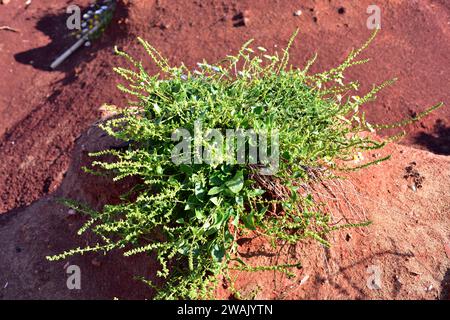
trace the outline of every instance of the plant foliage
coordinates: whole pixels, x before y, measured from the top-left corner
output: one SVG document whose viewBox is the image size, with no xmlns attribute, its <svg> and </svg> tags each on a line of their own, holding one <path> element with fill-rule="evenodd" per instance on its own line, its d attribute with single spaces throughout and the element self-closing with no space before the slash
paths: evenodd
<svg viewBox="0 0 450 320">
<path fill-rule="evenodd" d="M 120 115 L 109 120 L 101 126 L 108 134 L 129 143 L 125 149 L 106 150 L 90 155 L 98 159 L 91 164 L 100 171 L 113 173 L 115 182 L 130 176 L 139 178 L 139 182 L 124 198 L 121 204 L 107 205 L 99 213 L 73 201 L 65 201 L 69 205 L 91 217 L 79 233 L 89 230 L 98 235 L 101 240 L 96 246 L 76 249 L 48 258 L 54 261 L 75 254 L 96 251 L 124 250 L 125 257 L 142 253 L 154 253 L 162 266 L 157 275 L 165 279 L 164 286 L 157 289 L 156 299 L 212 298 L 219 274 L 225 276 L 230 268 L 249 271 L 268 270 L 285 271 L 300 264 L 273 266 L 249 266 L 238 257 L 236 239 L 245 232 L 255 232 L 268 238 L 275 247 L 279 242 L 295 243 L 308 237 L 328 246 L 327 234 L 335 229 L 349 226 L 331 224 L 331 214 L 315 201 L 313 195 L 302 192 L 301 185 L 312 182 L 319 176 L 323 179 L 335 179 L 337 170 L 353 170 L 381 162 L 384 158 L 356 165 L 353 160 L 359 152 L 383 148 L 391 139 L 377 140 L 364 133 L 387 127 L 401 126 L 420 118 L 442 105 L 434 106 L 413 119 L 392 125 L 374 125 L 367 122 L 361 109 L 364 104 L 375 99 L 378 92 L 396 80 L 392 79 L 378 85 L 363 95 L 358 94 L 359 82 L 346 82 L 344 75 L 346 69 L 369 61 L 359 57 L 374 38 L 375 34 L 360 48 L 351 51 L 346 60 L 336 68 L 311 75 L 309 70 L 316 58 L 311 59 L 303 69 L 296 69 L 289 65 L 289 51 L 295 35 L 281 54 L 269 55 L 263 47 L 252 47 L 252 41 L 245 43 L 238 53 L 214 65 L 202 61 L 196 71 L 190 71 L 185 65 L 174 66 L 146 41 L 138 39 L 161 72 L 150 76 L 141 63 L 125 53 L 117 50 L 117 54 L 127 59 L 132 68 L 118 67 L 114 70 L 127 81 L 118 88 L 133 97 L 129 107 L 120 110 Z M 204 128 L 236 129 L 277 130 L 279 137 L 280 158 L 278 171 L 272 176 L 262 176 L 255 165 L 231 163 L 174 164 L 170 155 L 175 145 L 171 135 L 180 127 L 194 133 L 195 121 L 200 121 Z M 102 161 L 104 155 L 113 155 L 115 161 Z"/>
</svg>

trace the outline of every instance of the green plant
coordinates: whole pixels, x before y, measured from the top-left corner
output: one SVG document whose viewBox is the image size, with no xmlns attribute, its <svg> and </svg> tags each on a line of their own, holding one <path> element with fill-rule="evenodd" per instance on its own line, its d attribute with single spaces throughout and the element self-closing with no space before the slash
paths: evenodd
<svg viewBox="0 0 450 320">
<path fill-rule="evenodd" d="M 68 205 L 89 215 L 90 219 L 78 234 L 91 230 L 103 240 L 96 246 L 76 249 L 48 258 L 52 260 L 63 259 L 70 255 L 92 251 L 125 250 L 124 255 L 155 252 L 161 265 L 158 275 L 166 279 L 164 287 L 158 288 L 156 298 L 165 299 L 188 298 L 211 298 L 219 275 L 226 275 L 230 268 L 249 271 L 268 270 L 286 271 L 301 265 L 249 266 L 238 257 L 236 239 L 245 232 L 256 232 L 268 238 L 275 247 L 280 241 L 294 243 L 306 238 L 312 238 L 325 245 L 329 245 L 325 235 L 338 228 L 367 225 L 366 220 L 359 224 L 331 225 L 331 216 L 302 185 L 318 180 L 336 179 L 338 170 L 354 170 L 387 160 L 382 158 L 355 167 L 341 165 L 362 151 L 383 148 L 387 143 L 398 136 L 379 141 L 361 133 L 386 127 L 368 124 L 361 109 L 362 105 L 376 98 L 377 92 L 396 80 L 389 80 L 375 87 L 365 95 L 357 96 L 358 82 L 344 83 L 344 73 L 348 68 L 369 61 L 356 59 L 374 38 L 375 34 L 359 49 L 351 51 L 348 57 L 340 66 L 322 73 L 309 74 L 308 70 L 314 62 L 314 57 L 302 70 L 289 67 L 289 50 L 295 35 L 281 55 L 268 55 L 263 47 L 251 48 L 251 41 L 247 42 L 235 56 L 230 56 L 214 66 L 204 62 L 199 64 L 200 69 L 193 72 L 183 65 L 174 67 L 154 48 L 143 40 L 138 39 L 162 73 L 151 76 L 145 71 L 142 64 L 123 52 L 116 51 L 131 63 L 132 69 L 114 68 L 128 83 L 118 88 L 135 98 L 129 107 L 119 111 L 119 115 L 100 125 L 109 135 L 129 143 L 124 150 L 105 150 L 91 155 L 98 158 L 92 165 L 94 169 L 113 173 L 115 182 L 130 176 L 138 177 L 140 182 L 116 205 L 106 205 L 100 213 L 72 201 L 65 201 Z M 239 128 L 278 133 L 280 155 L 278 172 L 271 176 L 261 174 L 258 166 L 249 163 L 175 164 L 171 156 L 175 144 L 171 137 L 181 127 L 193 133 L 198 120 L 207 128 L 218 128 L 222 131 Z M 438 104 L 408 122 L 414 122 L 442 105 Z M 101 160 L 104 155 L 114 156 L 115 162 Z M 401 126 L 408 123 L 402 122 L 387 127 Z M 253 143 L 249 137 L 245 143 Z M 203 148 L 209 143 L 203 141 Z"/>
</svg>

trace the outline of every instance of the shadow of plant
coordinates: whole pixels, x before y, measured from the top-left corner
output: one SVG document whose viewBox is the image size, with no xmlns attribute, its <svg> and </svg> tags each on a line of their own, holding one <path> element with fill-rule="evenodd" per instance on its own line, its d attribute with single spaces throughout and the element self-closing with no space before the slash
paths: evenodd
<svg viewBox="0 0 450 320">
<path fill-rule="evenodd" d="M 53 71 L 50 67 L 51 63 L 63 52 L 76 42 L 77 40 L 66 27 L 66 22 L 69 15 L 65 11 L 59 14 L 50 13 L 42 17 L 36 24 L 36 29 L 48 36 L 51 40 L 47 45 L 15 54 L 15 60 L 20 63 L 30 65 L 37 69 L 47 71 Z M 75 73 L 75 69 L 80 63 L 90 61 L 94 59 L 97 52 L 111 45 L 126 34 L 126 30 L 123 30 L 122 25 L 116 22 L 125 19 L 128 15 L 128 8 L 120 1 L 118 1 L 112 22 L 107 29 L 100 39 L 96 40 L 90 48 L 82 47 L 74 53 L 63 63 L 56 70 L 67 73 L 63 83 L 68 84 L 76 79 Z M 85 8 L 82 12 L 86 12 Z"/>
<path fill-rule="evenodd" d="M 434 126 L 433 133 L 428 133 L 422 132 L 418 134 L 415 138 L 415 142 L 425 147 L 432 152 L 437 154 L 446 155 L 450 155 L 450 126 L 445 125 L 444 120 L 440 119 L 436 121 Z"/>
<path fill-rule="evenodd" d="M 450 300 L 450 269 L 447 269 L 447 270 L 441 283 L 441 291 L 440 300 Z"/>
</svg>

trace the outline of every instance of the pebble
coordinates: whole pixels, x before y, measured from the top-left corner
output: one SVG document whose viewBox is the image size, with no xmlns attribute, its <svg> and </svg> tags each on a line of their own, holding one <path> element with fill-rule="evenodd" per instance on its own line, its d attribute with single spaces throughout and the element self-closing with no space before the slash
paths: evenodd
<svg viewBox="0 0 450 320">
<path fill-rule="evenodd" d="M 307 275 L 300 281 L 300 285 L 302 285 L 306 283 L 310 276 L 308 275 Z"/>
<path fill-rule="evenodd" d="M 347 242 L 351 240 L 352 238 L 351 234 L 349 233 L 347 233 L 345 239 Z"/>
<path fill-rule="evenodd" d="M 246 18 L 250 18 L 251 14 L 251 11 L 247 9 L 243 11 L 244 20 Z"/>
<path fill-rule="evenodd" d="M 302 10 L 298 10 L 294 12 L 294 16 L 301 16 L 302 14 Z"/>
<path fill-rule="evenodd" d="M 69 214 L 67 215 L 75 215 L 76 213 L 77 212 L 73 209 L 69 209 L 67 213 Z"/>
</svg>

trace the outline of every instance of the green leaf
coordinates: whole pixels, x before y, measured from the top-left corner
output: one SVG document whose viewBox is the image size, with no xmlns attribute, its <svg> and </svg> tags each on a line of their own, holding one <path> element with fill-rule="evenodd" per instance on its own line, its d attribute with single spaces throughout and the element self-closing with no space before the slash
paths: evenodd
<svg viewBox="0 0 450 320">
<path fill-rule="evenodd" d="M 241 170 L 236 173 L 236 174 L 232 179 L 226 182 L 226 186 L 234 193 L 239 193 L 242 189 L 244 185 L 244 182 L 243 171 Z"/>
<path fill-rule="evenodd" d="M 205 216 L 204 215 L 202 210 L 198 209 L 195 210 L 195 215 L 198 220 L 200 220 L 204 219 Z"/>
<path fill-rule="evenodd" d="M 211 253 L 214 260 L 215 261 L 217 262 L 221 262 L 225 254 L 225 248 L 221 245 L 215 244 L 212 249 Z"/>
<path fill-rule="evenodd" d="M 195 185 L 194 192 L 195 194 L 199 200 L 202 200 L 204 195 L 205 191 L 203 187 L 200 183 L 198 183 Z"/>
<path fill-rule="evenodd" d="M 237 195 L 235 198 L 236 204 L 241 207 L 245 206 L 244 205 L 244 199 L 241 195 Z"/>
<path fill-rule="evenodd" d="M 246 264 L 241 258 L 237 257 L 229 260 L 234 261 L 236 261 L 242 265 L 245 266 L 247 266 L 247 262 Z"/>
<path fill-rule="evenodd" d="M 257 106 L 253 107 L 253 112 L 254 114 L 258 114 L 258 115 L 262 113 L 263 111 L 263 107 L 261 106 Z"/>
<path fill-rule="evenodd" d="M 256 228 L 254 221 L 254 217 L 252 213 L 249 214 L 241 217 L 241 219 L 242 221 L 247 228 L 251 230 L 255 230 Z"/>
<path fill-rule="evenodd" d="M 215 197 L 213 197 L 209 199 L 211 202 L 217 206 L 219 206 L 221 202 L 221 198 Z"/>
<path fill-rule="evenodd" d="M 185 164 L 181 164 L 180 166 L 180 170 L 188 175 L 192 175 L 193 171 L 193 168 L 192 167 Z"/>
<path fill-rule="evenodd" d="M 175 221 L 180 224 L 184 224 L 184 218 L 180 218 Z"/>
<path fill-rule="evenodd" d="M 227 245 L 228 247 L 231 243 L 232 245 L 233 239 L 234 241 L 234 236 L 228 231 L 230 230 L 226 230 L 225 233 L 224 237 L 224 241 Z"/>
<path fill-rule="evenodd" d="M 258 213 L 259 216 L 263 216 L 268 210 L 268 208 L 269 207 L 265 206 L 261 208 Z"/>
<path fill-rule="evenodd" d="M 208 195 L 215 195 L 220 193 L 223 189 L 223 187 L 214 187 L 210 189 L 208 193 Z"/>
<path fill-rule="evenodd" d="M 155 112 L 155 113 L 159 115 L 161 112 L 161 108 L 157 105 L 159 104 L 154 103 L 153 105 L 153 109 Z"/>
<path fill-rule="evenodd" d="M 262 189 L 258 189 L 260 188 L 256 189 L 253 189 L 248 192 L 248 196 L 252 198 L 254 197 L 258 197 L 263 195 L 266 191 Z"/>
<path fill-rule="evenodd" d="M 239 214 L 237 214 L 233 220 L 232 224 L 236 227 L 238 226 L 239 222 Z"/>
<path fill-rule="evenodd" d="M 205 234 L 205 236 L 209 236 L 215 233 L 217 233 L 218 229 L 214 226 L 207 228 Z"/>
</svg>

